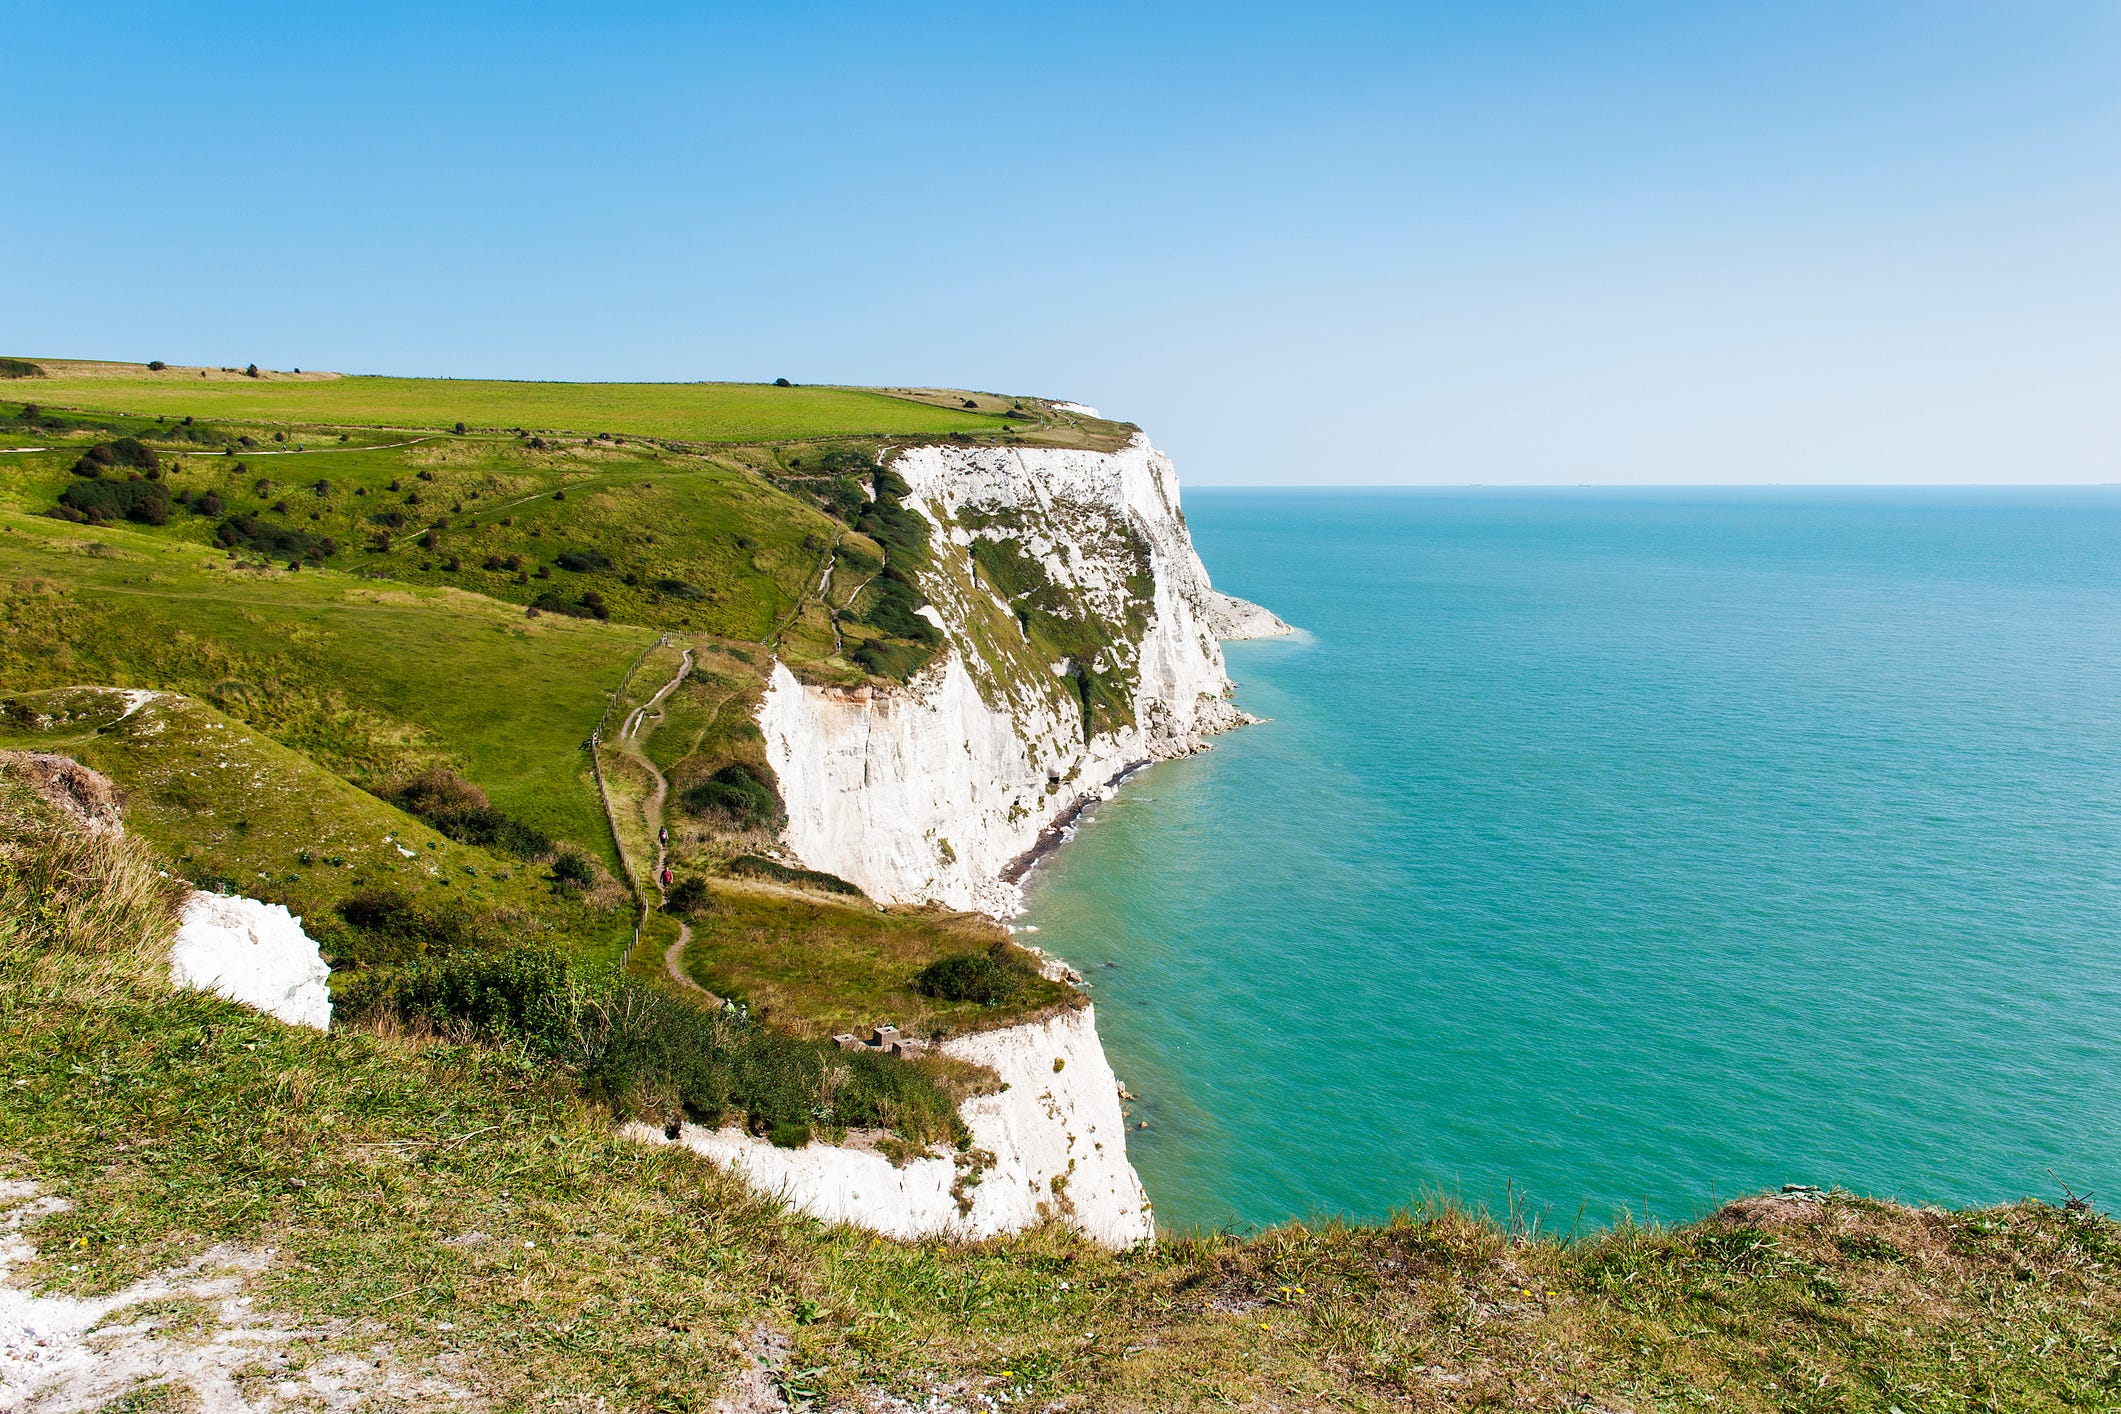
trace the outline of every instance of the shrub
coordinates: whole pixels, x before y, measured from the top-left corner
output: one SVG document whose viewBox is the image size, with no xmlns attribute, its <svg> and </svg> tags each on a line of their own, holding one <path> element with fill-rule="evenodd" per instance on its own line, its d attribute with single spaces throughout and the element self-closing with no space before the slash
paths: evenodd
<svg viewBox="0 0 2121 1414">
<path fill-rule="evenodd" d="M 696 815 L 721 814 L 740 828 L 757 828 L 777 823 L 782 817 L 782 805 L 777 794 L 755 767 L 743 762 L 731 762 L 714 772 L 710 777 L 685 791 L 680 799 L 684 809 Z"/>
<path fill-rule="evenodd" d="M 16 358 L 0 357 L 0 378 L 16 379 L 27 378 L 39 378 L 47 376 L 46 370 L 33 362 Z"/>
<path fill-rule="evenodd" d="M 452 430 L 453 434 L 461 436 L 466 434 L 467 430 L 466 423 L 459 421 L 454 424 Z"/>
<path fill-rule="evenodd" d="M 155 451 L 132 437 L 125 437 L 91 447 L 73 466 L 74 474 L 93 477 L 101 475 L 105 469 L 128 469 L 140 471 L 150 476 L 159 476 L 161 469 L 159 457 Z"/>
<path fill-rule="evenodd" d="M 220 497 L 211 490 L 192 497 L 189 503 L 190 509 L 196 514 L 203 516 L 217 516 L 223 513 L 225 507 Z"/>
<path fill-rule="evenodd" d="M 239 513 L 222 522 L 216 533 L 216 543 L 225 548 L 244 548 L 274 556 L 318 563 L 338 551 L 338 543 L 331 537 L 317 537 L 296 529 L 267 523 L 250 513 Z"/>
<path fill-rule="evenodd" d="M 146 366 L 148 370 L 157 372 L 166 370 L 168 366 L 165 361 L 157 360 L 153 360 L 148 362 Z"/>
<path fill-rule="evenodd" d="M 811 1143 L 812 1131 L 806 1123 L 785 1123 L 772 1126 L 767 1135 L 771 1144 L 779 1148 L 798 1149 Z"/>
<path fill-rule="evenodd" d="M 332 941 L 332 950 L 337 961 L 378 964 L 407 963 L 432 955 L 493 951 L 509 943 L 516 922 L 507 918 L 431 908 L 404 891 L 388 887 L 359 889 L 335 906 L 335 911 L 351 933 L 342 931 Z"/>
<path fill-rule="evenodd" d="M 387 796 L 402 809 L 427 821 L 447 837 L 532 859 L 554 852 L 554 842 L 541 831 L 492 808 L 485 792 L 441 766 L 433 767 Z"/>
<path fill-rule="evenodd" d="M 734 857 L 723 866 L 726 872 L 737 876 L 758 878 L 850 896 L 861 897 L 861 889 L 836 875 L 811 869 L 790 867 L 759 855 L 745 854 Z"/>
<path fill-rule="evenodd" d="M 171 512 L 171 502 L 166 488 L 157 481 L 98 479 L 73 483 L 60 495 L 58 507 L 73 511 L 77 515 L 58 517 L 97 523 L 118 519 L 158 526 L 168 523 Z"/>
<path fill-rule="evenodd" d="M 1027 956 L 1004 941 L 983 952 L 969 952 L 944 957 L 924 968 L 917 976 L 913 985 L 920 994 L 940 999 L 992 1005 L 1009 1002 L 1019 996 L 1037 975 Z"/>
<path fill-rule="evenodd" d="M 547 1055 L 565 1053 L 572 1038 L 576 1006 L 571 978 L 563 959 L 549 950 L 525 947 L 492 954 L 471 954 L 435 959 L 384 971 L 358 971 L 339 988 L 334 1000 L 349 1019 L 379 1019 L 386 1016 L 423 1023 L 444 1031 L 466 1031 L 485 1040 L 519 1041 Z"/>
<path fill-rule="evenodd" d="M 255 363 L 249 363 L 244 370 L 244 375 L 251 378 L 258 378 L 262 376 L 258 367 Z"/>
<path fill-rule="evenodd" d="M 586 889 L 596 881 L 594 867 L 585 855 L 571 846 L 563 846 L 558 850 L 551 867 L 551 876 L 554 882 L 566 886 Z"/>
<path fill-rule="evenodd" d="M 667 577 L 650 580 L 650 588 L 667 597 L 690 601 L 702 600 L 705 596 L 703 591 L 686 581 Z"/>
<path fill-rule="evenodd" d="M 872 584 L 876 597 L 871 607 L 863 616 L 863 621 L 889 635 L 930 647 L 939 646 L 943 638 L 936 625 L 918 611 L 926 602 L 917 589 L 894 568 L 886 568 Z"/>
<path fill-rule="evenodd" d="M 712 896 L 705 881 L 695 876 L 688 876 L 675 884 L 668 893 L 665 904 L 666 911 L 680 916 L 692 916 L 707 910 L 712 905 Z"/>
<path fill-rule="evenodd" d="M 785 388 L 793 386 L 787 378 L 783 377 L 774 379 L 774 386 Z"/>
<path fill-rule="evenodd" d="M 559 568 L 575 572 L 609 571 L 613 566 L 609 556 L 597 550 L 568 550 L 560 553 L 554 561 Z"/>
<path fill-rule="evenodd" d="M 752 1131 L 794 1148 L 810 1140 L 814 1123 L 839 1132 L 852 1125 L 888 1127 L 918 1145 L 967 1137 L 953 1101 L 928 1065 L 892 1056 L 838 1053 L 827 1043 L 784 1036 L 740 1015 L 696 1007 L 623 977 L 591 985 L 548 950 L 518 947 L 483 954 L 422 960 L 396 969 L 359 972 L 338 985 L 340 1016 L 353 1021 L 397 1019 L 513 1045 L 573 1071 L 584 1092 L 626 1115 L 666 1119 L 676 1113 L 717 1126 L 730 1116 L 741 1117 Z"/>
</svg>

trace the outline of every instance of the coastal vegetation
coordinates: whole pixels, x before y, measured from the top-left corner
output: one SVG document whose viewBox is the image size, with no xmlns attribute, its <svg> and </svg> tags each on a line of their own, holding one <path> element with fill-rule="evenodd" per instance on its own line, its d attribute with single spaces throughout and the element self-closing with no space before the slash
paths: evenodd
<svg viewBox="0 0 2121 1414">
<path fill-rule="evenodd" d="M 979 1408 L 997 1402 L 1156 1411 L 1197 1408 L 2063 1410 L 2112 1407 L 2121 1391 L 2121 1229 L 2082 1205 L 2037 1203 L 1949 1214 L 1818 1192 L 1745 1199 L 1685 1228 L 1630 1224 L 1558 1236 L 1511 1212 L 1488 1217 L 1433 1200 L 1374 1227 L 1302 1222 L 1251 1235 L 1182 1235 L 1118 1256 L 1053 1228 L 976 1244 L 891 1242 L 788 1214 L 692 1156 L 615 1136 L 608 1106 L 492 1041 L 395 1023 L 306 1032 L 205 993 L 170 993 L 158 956 L 179 890 L 146 843 L 66 828 L 0 781 L 0 1135 L 14 1177 L 70 1204 L 22 1229 L 37 1255 L 19 1277 L 40 1292 L 95 1296 L 160 1272 L 252 1253 L 235 1271 L 245 1302 L 305 1335 L 283 1354 L 258 1343 L 244 1389 L 358 1357 L 374 1377 L 471 1387 L 495 1407 L 706 1408 L 726 1381 L 760 1391 L 761 1407 L 850 1405 L 879 1393 Z M 170 1349 L 215 1339 L 224 1304 L 179 1297 L 157 1316 Z M 182 1397 L 152 1380 L 139 1399 Z"/>
</svg>

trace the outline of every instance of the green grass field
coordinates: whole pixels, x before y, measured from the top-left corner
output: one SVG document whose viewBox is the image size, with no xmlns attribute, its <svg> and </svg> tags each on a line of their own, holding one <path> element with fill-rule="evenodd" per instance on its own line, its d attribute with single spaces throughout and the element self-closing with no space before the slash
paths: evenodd
<svg viewBox="0 0 2121 1414">
<path fill-rule="evenodd" d="M 933 999 L 913 991 L 913 980 L 923 967 L 949 954 L 982 951 L 1007 938 L 1006 932 L 986 917 L 919 909 L 880 910 L 863 900 L 836 899 L 752 882 L 716 881 L 717 907 L 693 923 L 693 942 L 683 958 L 688 971 L 708 989 L 740 1000 L 799 1034 L 825 1037 L 845 1030 L 865 1035 L 869 1026 L 888 1021 L 913 1035 L 952 1034 L 1020 1021 L 1062 1006 L 1077 995 L 1065 985 L 1038 979 L 1016 1002 L 992 1007 Z"/>
<path fill-rule="evenodd" d="M 14 695 L 0 723 L 0 749 L 52 752 L 72 757 L 109 777 L 125 796 L 127 825 L 163 852 L 181 875 L 289 907 L 328 951 L 351 951 L 358 941 L 334 910 L 360 891 L 388 890 L 438 913 L 493 919 L 493 930 L 518 938 L 545 937 L 590 966 L 614 966 L 630 933 L 631 908 L 624 899 L 606 899 L 601 907 L 551 883 L 541 865 L 456 841 L 202 702 L 171 693 L 133 705 L 117 690 L 64 690 Z"/>
<path fill-rule="evenodd" d="M 0 687 L 13 692 L 86 684 L 178 689 L 201 697 L 358 784 L 379 786 L 442 759 L 488 790 L 497 805 L 615 865 L 584 747 L 629 664 L 656 635 L 649 629 L 550 615 L 529 621 L 518 608 L 462 591 L 369 581 L 336 572 L 233 568 L 228 558 L 151 532 L 118 525 L 92 528 L 0 511 Z"/>
<path fill-rule="evenodd" d="M 41 359 L 52 376 L 10 381 L 9 392 L 51 406 L 141 416 L 196 417 L 267 424 L 447 429 L 459 421 L 481 429 L 517 428 L 588 436 L 606 432 L 702 443 L 738 443 L 866 435 L 932 437 L 954 432 L 991 433 L 1006 425 L 997 414 L 955 409 L 871 390 L 730 383 L 573 383 L 273 374 L 255 379 L 219 370 L 174 367 L 156 373 L 136 365 Z"/>
</svg>

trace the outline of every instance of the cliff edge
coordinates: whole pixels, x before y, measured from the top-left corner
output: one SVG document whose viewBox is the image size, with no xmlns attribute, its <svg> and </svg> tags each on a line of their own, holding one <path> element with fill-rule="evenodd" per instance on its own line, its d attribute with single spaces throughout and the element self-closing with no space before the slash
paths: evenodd
<svg viewBox="0 0 2121 1414">
<path fill-rule="evenodd" d="M 946 649 L 905 686 L 813 686 L 776 664 L 759 719 L 789 813 L 785 843 L 809 865 L 849 879 L 883 903 L 934 903 L 1007 917 L 1021 909 L 1011 868 L 1037 847 L 1043 834 L 1133 766 L 1199 751 L 1207 736 L 1249 720 L 1234 704 L 1218 637 L 1287 629 L 1272 614 L 1214 591 L 1185 527 L 1176 475 L 1168 459 L 1139 435 L 1118 452 L 994 447 L 923 446 L 901 452 L 890 466 L 912 489 L 908 501 L 931 526 L 931 556 L 919 585 Z"/>
</svg>

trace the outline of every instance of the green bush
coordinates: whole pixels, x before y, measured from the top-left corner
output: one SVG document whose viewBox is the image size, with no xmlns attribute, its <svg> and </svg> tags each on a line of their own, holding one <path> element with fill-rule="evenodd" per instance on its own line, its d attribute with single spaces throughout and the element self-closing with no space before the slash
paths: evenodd
<svg viewBox="0 0 2121 1414">
<path fill-rule="evenodd" d="M 863 621 L 891 636 L 929 647 L 939 646 L 942 640 L 941 632 L 930 620 L 917 612 L 926 602 L 919 590 L 894 567 L 888 567 L 871 583 L 875 598 L 870 608 L 863 616 Z"/>
<path fill-rule="evenodd" d="M 783 816 L 782 804 L 775 790 L 753 766 L 743 762 L 732 762 L 715 771 L 709 778 L 687 789 L 681 796 L 682 808 L 695 815 L 720 815 L 739 828 L 761 828 L 777 824 Z"/>
<path fill-rule="evenodd" d="M 969 952 L 944 957 L 924 968 L 917 976 L 913 986 L 921 994 L 939 999 L 993 1005 L 1009 1002 L 1020 996 L 1038 974 L 1027 956 L 1004 941 L 983 952 Z"/>
<path fill-rule="evenodd" d="M 755 1133 L 806 1143 L 816 1125 L 838 1135 L 851 1126 L 889 1128 L 916 1145 L 967 1137 L 953 1100 L 928 1064 L 879 1054 L 841 1054 L 827 1042 L 807 1041 L 776 1032 L 738 1013 L 700 1008 L 624 977 L 591 983 L 547 949 L 514 948 L 356 973 L 337 984 L 335 998 L 344 1020 L 412 1022 L 490 1042 L 518 1045 L 534 1056 L 572 1071 L 585 1093 L 626 1116 L 666 1121 L 678 1115 L 715 1126 L 735 1118 Z"/>
<path fill-rule="evenodd" d="M 566 886 L 586 889 L 595 882 L 595 871 L 587 857 L 571 846 L 562 846 L 554 858 L 551 868 L 551 877 L 554 882 Z"/>
<path fill-rule="evenodd" d="M 70 484 L 59 498 L 59 507 L 76 513 L 61 519 L 76 519 L 94 523 L 122 519 L 155 526 L 166 524 L 171 514 L 171 498 L 161 482 L 146 480 L 113 480 L 100 478 Z"/>
<path fill-rule="evenodd" d="M 832 893 L 860 897 L 861 890 L 841 877 L 821 871 L 790 867 L 759 855 L 746 854 L 733 857 L 724 867 L 726 873 L 744 877 L 760 878 L 791 885 L 813 888 Z"/>
<path fill-rule="evenodd" d="M 567 966 L 557 954 L 545 949 L 517 948 L 505 952 L 451 956 L 385 970 L 358 972 L 339 986 L 333 1000 L 345 1018 L 360 1020 L 391 1016 L 400 1021 L 422 1023 L 443 1031 L 466 1031 L 482 1039 L 519 1042 L 544 1055 L 564 1055 L 575 1043 L 577 997 Z"/>
<path fill-rule="evenodd" d="M 567 550 L 557 555 L 555 562 L 559 568 L 579 573 L 607 571 L 612 569 L 613 563 L 608 555 L 598 550 Z"/>
<path fill-rule="evenodd" d="M 808 1124 L 788 1123 L 774 1125 L 770 1130 L 768 1136 L 770 1143 L 777 1147 L 789 1149 L 799 1149 L 811 1143 L 812 1133 Z"/>
<path fill-rule="evenodd" d="M 524 858 L 538 858 L 554 852 L 555 842 L 542 831 L 493 808 L 484 792 L 444 767 L 436 766 L 386 796 L 409 813 L 419 816 L 452 840 L 501 850 Z"/>
<path fill-rule="evenodd" d="M 428 956 L 492 950 L 509 942 L 513 919 L 431 908 L 400 889 L 366 888 L 353 893 L 334 907 L 346 927 L 331 939 L 332 952 L 338 961 L 375 964 L 400 964 Z"/>
<path fill-rule="evenodd" d="M 605 619 L 609 617 L 608 609 L 601 597 L 593 591 L 585 592 L 578 601 L 570 601 L 554 590 L 549 589 L 540 592 L 527 606 L 540 612 L 551 612 L 578 618 Z"/>
<path fill-rule="evenodd" d="M 223 547 L 248 549 L 274 557 L 320 563 L 338 551 L 337 540 L 328 536 L 318 537 L 289 527 L 274 525 L 246 512 L 231 517 L 218 526 L 215 542 Z"/>
<path fill-rule="evenodd" d="M 682 916 L 691 916 L 707 910 L 712 904 L 711 893 L 705 881 L 697 876 L 689 876 L 677 882 L 669 891 L 665 903 L 666 912 Z"/>
<path fill-rule="evenodd" d="M 658 578 L 651 581 L 649 587 L 667 597 L 690 601 L 704 600 L 704 592 L 696 586 L 682 580 L 671 578 Z"/>
<path fill-rule="evenodd" d="M 41 377 L 47 376 L 46 370 L 36 363 L 17 358 L 7 357 L 0 357 L 0 378 L 15 379 Z"/>
</svg>

